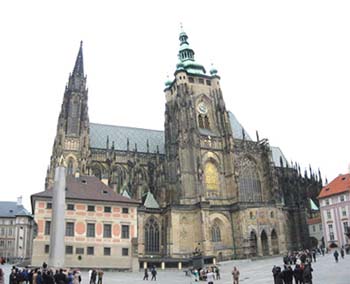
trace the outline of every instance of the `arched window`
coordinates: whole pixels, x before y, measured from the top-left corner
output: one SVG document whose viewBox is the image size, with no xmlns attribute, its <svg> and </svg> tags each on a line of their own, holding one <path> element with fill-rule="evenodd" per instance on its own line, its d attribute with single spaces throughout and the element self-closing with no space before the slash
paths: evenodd
<svg viewBox="0 0 350 284">
<path fill-rule="evenodd" d="M 218 190 L 219 188 L 219 175 L 218 170 L 215 164 L 211 162 L 209 162 L 205 164 L 204 174 L 205 176 L 205 181 L 206 189 L 209 190 Z"/>
<path fill-rule="evenodd" d="M 145 225 L 144 231 L 145 235 L 145 252 L 149 254 L 150 253 L 159 253 L 160 249 L 160 238 L 159 225 L 155 219 L 151 217 Z"/>
<path fill-rule="evenodd" d="M 198 116 L 198 120 L 199 128 L 204 128 L 204 125 L 202 115 L 199 114 Z"/>
<path fill-rule="evenodd" d="M 258 202 L 262 201 L 261 185 L 259 176 L 257 168 L 255 163 L 247 158 L 243 160 L 241 169 L 240 170 L 239 183 L 240 197 L 240 201 L 249 202 Z"/>
<path fill-rule="evenodd" d="M 209 119 L 207 115 L 205 115 L 204 120 L 204 128 L 209 129 L 210 129 L 210 124 Z"/>
<path fill-rule="evenodd" d="M 215 242 L 220 242 L 221 240 L 221 234 L 220 227 L 216 224 L 212 226 L 212 232 L 211 230 L 212 236 L 212 241 Z"/>
<path fill-rule="evenodd" d="M 67 166 L 67 175 L 73 175 L 74 171 L 74 164 L 72 159 L 69 159 Z"/>
</svg>

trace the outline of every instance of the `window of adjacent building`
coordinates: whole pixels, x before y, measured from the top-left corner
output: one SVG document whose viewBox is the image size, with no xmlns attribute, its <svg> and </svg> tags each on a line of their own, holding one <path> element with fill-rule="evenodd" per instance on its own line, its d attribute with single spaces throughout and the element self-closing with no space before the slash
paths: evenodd
<svg viewBox="0 0 350 284">
<path fill-rule="evenodd" d="M 5 234 L 5 228 L 1 228 L 1 232 L 0 230 L 2 236 L 6 235 Z"/>
<path fill-rule="evenodd" d="M 333 225 L 331 224 L 328 225 L 329 233 L 329 237 L 330 241 L 334 241 L 335 237 L 334 239 Z"/>
<path fill-rule="evenodd" d="M 47 202 L 46 205 L 46 209 L 52 209 L 52 203 L 51 202 Z"/>
<path fill-rule="evenodd" d="M 204 84 L 204 79 L 200 78 L 199 77 L 198 81 L 200 84 Z"/>
<path fill-rule="evenodd" d="M 8 236 L 12 236 L 13 235 L 13 231 L 12 228 L 8 228 Z"/>
<path fill-rule="evenodd" d="M 122 225 L 122 237 L 120 238 L 124 239 L 128 239 L 129 237 L 129 225 Z"/>
<path fill-rule="evenodd" d="M 73 254 L 73 246 L 66 246 L 65 249 L 65 253 L 68 254 Z"/>
<path fill-rule="evenodd" d="M 14 243 L 10 240 L 8 240 L 7 245 L 8 248 L 12 248 L 13 244 Z"/>
<path fill-rule="evenodd" d="M 104 224 L 103 233 L 103 237 L 106 238 L 110 238 L 112 237 L 112 233 L 111 230 L 112 232 L 111 224 Z"/>
<path fill-rule="evenodd" d="M 346 208 L 344 207 L 342 207 L 342 216 L 345 217 L 347 216 Z"/>
<path fill-rule="evenodd" d="M 50 235 L 51 221 L 45 221 L 45 229 L 44 234 L 46 235 Z"/>
<path fill-rule="evenodd" d="M 93 205 L 88 205 L 88 207 L 87 211 L 92 212 L 96 211 L 95 210 L 95 206 Z"/>
<path fill-rule="evenodd" d="M 122 248 L 122 256 L 128 256 L 129 254 L 129 249 L 127 248 Z"/>
<path fill-rule="evenodd" d="M 206 80 L 206 84 L 209 86 L 211 86 L 211 81 L 210 80 Z"/>
<path fill-rule="evenodd" d="M 250 214 L 250 219 L 253 219 L 253 212 L 248 213 Z"/>
<path fill-rule="evenodd" d="M 67 222 L 66 225 L 66 236 L 74 236 L 74 222 Z"/>
<path fill-rule="evenodd" d="M 95 224 L 93 223 L 88 223 L 87 226 L 87 237 L 95 237 Z"/>
<path fill-rule="evenodd" d="M 105 206 L 104 208 L 104 212 L 107 213 L 111 213 L 111 207 L 109 206 Z"/>
<path fill-rule="evenodd" d="M 50 246 L 48 244 L 44 246 L 44 253 L 47 254 L 49 253 L 49 250 Z"/>
<path fill-rule="evenodd" d="M 315 232 L 316 232 L 316 228 L 315 225 L 312 225 L 312 231 Z"/>
<path fill-rule="evenodd" d="M 349 231 L 349 227 L 348 222 L 345 222 L 343 223 L 344 233 L 348 233 Z"/>
<path fill-rule="evenodd" d="M 122 213 L 127 214 L 129 213 L 129 208 L 122 208 Z"/>
<path fill-rule="evenodd" d="M 322 224 L 319 224 L 319 230 L 322 231 Z"/>
<path fill-rule="evenodd" d="M 345 201 L 345 195 L 341 195 L 340 198 L 341 203 L 342 202 Z"/>
<path fill-rule="evenodd" d="M 67 210 L 75 210 L 75 208 L 74 204 L 67 204 Z"/>
<path fill-rule="evenodd" d="M 331 217 L 331 211 L 329 210 L 327 210 L 327 219 L 331 219 L 332 215 Z"/>
<path fill-rule="evenodd" d="M 110 256 L 111 254 L 111 248 L 109 247 L 104 247 L 104 255 L 106 256 Z"/>
<path fill-rule="evenodd" d="M 76 248 L 76 254 L 80 254 L 78 255 L 84 254 L 84 248 Z"/>
<path fill-rule="evenodd" d="M 87 255 L 94 255 L 94 247 L 87 247 Z"/>
<path fill-rule="evenodd" d="M 327 205 L 330 205 L 330 200 L 327 198 L 325 201 L 326 206 Z"/>
<path fill-rule="evenodd" d="M 1 248 L 4 247 L 4 243 L 5 245 L 4 240 L 0 240 L 0 246 Z"/>
<path fill-rule="evenodd" d="M 271 211 L 270 216 L 272 218 L 274 218 L 274 213 L 275 212 Z"/>
<path fill-rule="evenodd" d="M 194 83 L 194 78 L 192 77 L 188 77 L 188 79 L 190 83 Z"/>
</svg>

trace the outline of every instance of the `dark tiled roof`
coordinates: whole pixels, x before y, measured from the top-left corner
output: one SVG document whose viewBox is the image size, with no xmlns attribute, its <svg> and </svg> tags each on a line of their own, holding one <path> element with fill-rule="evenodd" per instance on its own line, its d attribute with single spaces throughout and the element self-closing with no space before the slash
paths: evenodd
<svg viewBox="0 0 350 284">
<path fill-rule="evenodd" d="M 157 145 L 159 148 L 159 152 L 164 154 L 164 132 L 162 131 L 146 129 L 137 128 L 121 126 L 116 126 L 92 123 L 90 123 L 90 148 L 106 149 L 106 145 L 107 137 L 109 138 L 109 146 L 111 147 L 113 141 L 116 150 L 120 150 L 124 151 L 127 150 L 127 139 L 129 139 L 129 150 L 134 150 L 135 146 L 135 142 L 137 145 L 137 150 L 140 152 L 147 152 L 147 139 L 149 144 L 149 152 L 154 153 L 157 149 Z"/>
<path fill-rule="evenodd" d="M 17 205 L 17 202 L 0 201 L 0 217 L 7 217 L 26 216 L 31 216 L 30 212 L 26 210 L 23 206 L 24 205 Z"/>
<path fill-rule="evenodd" d="M 114 192 L 111 188 L 107 186 L 95 176 L 82 176 L 78 178 L 72 176 L 68 176 L 66 183 L 66 199 L 76 199 L 94 201 L 100 201 L 117 202 L 137 204 L 139 203 L 138 201 L 124 197 L 121 195 Z M 36 197 L 48 197 L 52 198 L 53 191 L 51 187 L 45 191 L 31 195 L 32 200 Z"/>
<path fill-rule="evenodd" d="M 332 181 L 330 183 L 323 187 L 318 197 L 319 199 L 322 198 L 350 191 L 350 174 L 346 174 L 344 175 L 340 175 L 337 177 Z"/>
<path fill-rule="evenodd" d="M 147 152 L 147 140 L 149 145 L 149 152 L 152 153 L 156 152 L 158 145 L 160 154 L 165 154 L 164 144 L 165 144 L 164 132 L 159 130 L 155 130 L 138 128 L 121 126 L 116 126 L 94 123 L 90 123 L 90 148 L 105 149 L 108 136 L 109 140 L 109 148 L 114 140 L 114 146 L 116 150 L 127 151 L 127 139 L 129 139 L 129 150 L 134 150 L 136 142 L 138 152 Z M 243 129 L 245 134 L 245 139 L 252 141 L 251 137 L 249 135 L 244 129 L 233 113 L 229 111 L 229 118 L 234 139 L 243 139 Z M 280 167 L 280 158 L 281 157 L 285 165 L 288 163 L 280 148 L 271 146 L 272 158 L 275 166 Z M 209 131 L 204 129 L 200 129 L 201 134 L 216 136 Z"/>
</svg>

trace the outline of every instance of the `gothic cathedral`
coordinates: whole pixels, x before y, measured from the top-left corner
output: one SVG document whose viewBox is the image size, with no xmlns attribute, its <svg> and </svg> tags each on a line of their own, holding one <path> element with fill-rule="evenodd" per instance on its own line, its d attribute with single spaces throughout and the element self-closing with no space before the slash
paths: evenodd
<svg viewBox="0 0 350 284">
<path fill-rule="evenodd" d="M 73 71 L 66 86 L 50 163 L 46 179 L 46 187 L 52 186 L 54 178 L 54 168 L 62 154 L 67 162 L 67 175 L 95 175 L 120 194 L 138 200 L 142 204 L 138 210 L 138 239 L 133 241 L 140 262 L 169 263 L 185 262 L 195 254 L 201 254 L 205 260 L 241 258 L 276 254 L 308 246 L 308 231 L 306 221 L 309 196 L 317 194 L 322 185 L 320 174 L 302 174 L 297 164 L 289 165 L 280 149 L 269 145 L 268 140 L 257 137 L 254 142 L 233 114 L 227 110 L 220 85 L 220 77 L 213 67 L 208 74 L 203 66 L 195 61 L 195 54 L 188 41 L 188 37 L 183 30 L 180 34 L 179 60 L 173 79 L 166 82 L 164 91 L 166 103 L 164 131 L 90 123 L 88 113 L 88 94 L 83 64 L 83 51 L 81 43 Z"/>
</svg>

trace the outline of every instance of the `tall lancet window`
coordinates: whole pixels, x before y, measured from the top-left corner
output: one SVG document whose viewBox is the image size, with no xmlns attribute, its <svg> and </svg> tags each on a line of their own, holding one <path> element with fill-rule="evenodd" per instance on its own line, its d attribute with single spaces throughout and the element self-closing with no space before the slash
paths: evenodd
<svg viewBox="0 0 350 284">
<path fill-rule="evenodd" d="M 145 252 L 149 254 L 150 253 L 159 253 L 160 251 L 160 234 L 159 225 L 157 221 L 153 218 L 150 218 L 147 223 L 146 223 L 144 228 L 145 244 Z"/>
<path fill-rule="evenodd" d="M 74 164 L 72 159 L 69 159 L 67 166 L 67 175 L 73 175 L 74 171 Z"/>
<path fill-rule="evenodd" d="M 240 201 L 247 202 L 262 202 L 262 192 L 260 179 L 257 167 L 255 163 L 251 159 L 245 158 L 242 163 L 241 166 L 239 180 L 239 185 Z"/>
<path fill-rule="evenodd" d="M 207 162 L 205 165 L 204 171 L 205 181 L 205 185 L 207 190 L 218 190 L 219 188 L 219 174 L 218 170 L 216 166 L 213 162 Z"/>
</svg>

